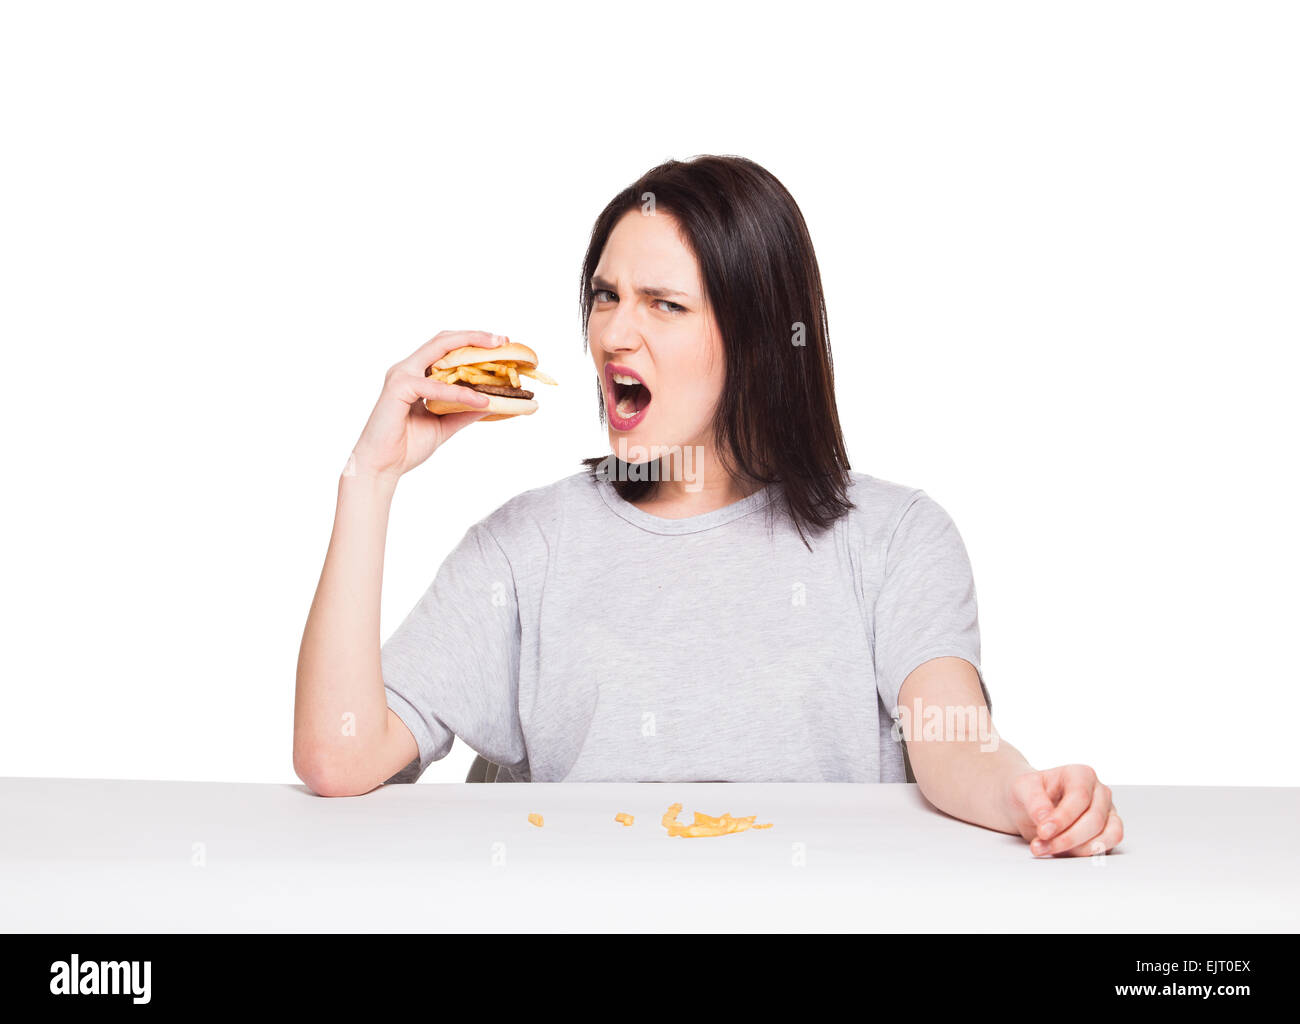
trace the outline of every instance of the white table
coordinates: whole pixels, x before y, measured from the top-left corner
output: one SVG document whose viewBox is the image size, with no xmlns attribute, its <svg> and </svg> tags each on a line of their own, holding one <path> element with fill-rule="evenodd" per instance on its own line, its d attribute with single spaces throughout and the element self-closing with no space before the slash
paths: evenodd
<svg viewBox="0 0 1300 1024">
<path fill-rule="evenodd" d="M 1033 858 L 1023 840 L 957 821 L 929 807 L 914 784 L 395 784 L 356 798 L 323 798 L 294 785 L 0 778 L 0 930 L 8 932 L 329 932 L 687 931 L 1234 932 L 1296 931 L 1300 916 L 1300 788 L 1113 786 L 1127 835 L 1116 852 L 1097 858 Z M 682 822 L 696 812 L 757 816 L 776 827 L 715 838 L 670 838 L 659 822 L 670 803 L 683 803 Z M 636 815 L 632 828 L 613 821 L 620 810 Z M 528 812 L 544 814 L 544 828 L 528 824 Z"/>
</svg>

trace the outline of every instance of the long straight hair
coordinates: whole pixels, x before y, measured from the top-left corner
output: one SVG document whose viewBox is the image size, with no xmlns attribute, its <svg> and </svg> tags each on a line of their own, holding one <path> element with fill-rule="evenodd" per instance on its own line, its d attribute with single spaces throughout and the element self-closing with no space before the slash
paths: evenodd
<svg viewBox="0 0 1300 1024">
<path fill-rule="evenodd" d="M 597 217 L 582 268 L 581 311 L 585 352 L 594 297 L 592 278 L 608 238 L 622 216 L 651 202 L 654 213 L 665 212 L 674 217 L 699 266 L 707 301 L 720 331 L 725 357 L 725 379 L 712 427 L 718 456 L 729 474 L 752 487 L 777 483 L 787 512 L 805 545 L 811 549 L 804 531 L 821 532 L 854 507 L 848 496 L 850 466 L 837 413 L 827 317 L 819 269 L 809 232 L 793 196 L 771 173 L 753 161 L 737 156 L 708 155 L 660 164 L 618 193 Z M 605 467 L 618 494 L 629 502 L 652 494 L 659 484 L 611 455 L 582 460 L 596 477 Z M 597 395 L 601 424 L 607 422 L 599 381 Z"/>
</svg>

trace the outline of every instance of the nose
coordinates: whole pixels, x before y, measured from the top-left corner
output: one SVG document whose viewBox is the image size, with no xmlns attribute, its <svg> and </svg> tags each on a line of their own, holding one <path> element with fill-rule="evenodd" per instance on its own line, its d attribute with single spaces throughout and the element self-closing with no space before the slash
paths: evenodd
<svg viewBox="0 0 1300 1024">
<path fill-rule="evenodd" d="M 599 325 L 597 341 L 603 351 L 610 354 L 634 351 L 642 345 L 643 341 L 634 317 L 634 307 L 630 304 L 620 304 L 612 312 L 605 314 L 603 322 Z"/>
</svg>

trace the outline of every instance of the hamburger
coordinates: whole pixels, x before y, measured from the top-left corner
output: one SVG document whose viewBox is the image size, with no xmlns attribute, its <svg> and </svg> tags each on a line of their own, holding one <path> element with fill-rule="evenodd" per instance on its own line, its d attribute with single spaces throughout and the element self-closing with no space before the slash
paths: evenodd
<svg viewBox="0 0 1300 1024">
<path fill-rule="evenodd" d="M 537 355 L 530 347 L 510 342 L 492 348 L 465 346 L 450 351 L 426 369 L 425 375 L 445 383 L 467 387 L 486 395 L 489 403 L 483 421 L 499 420 L 521 415 L 531 415 L 538 407 L 533 392 L 520 387 L 521 377 L 529 377 L 553 386 L 558 385 L 555 380 L 537 369 Z M 428 411 L 438 415 L 466 411 L 484 411 L 478 407 L 454 401 L 427 398 L 424 403 Z"/>
</svg>

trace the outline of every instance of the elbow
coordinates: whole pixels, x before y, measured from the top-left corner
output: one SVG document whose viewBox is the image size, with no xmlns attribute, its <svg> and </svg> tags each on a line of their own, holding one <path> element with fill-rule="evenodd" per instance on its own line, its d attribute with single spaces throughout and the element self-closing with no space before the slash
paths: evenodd
<svg viewBox="0 0 1300 1024">
<path fill-rule="evenodd" d="M 346 778 L 326 759 L 294 751 L 294 770 L 296 775 L 314 794 L 324 797 L 342 797 L 360 795 L 375 787 L 368 786 L 358 786 L 354 780 Z"/>
</svg>

